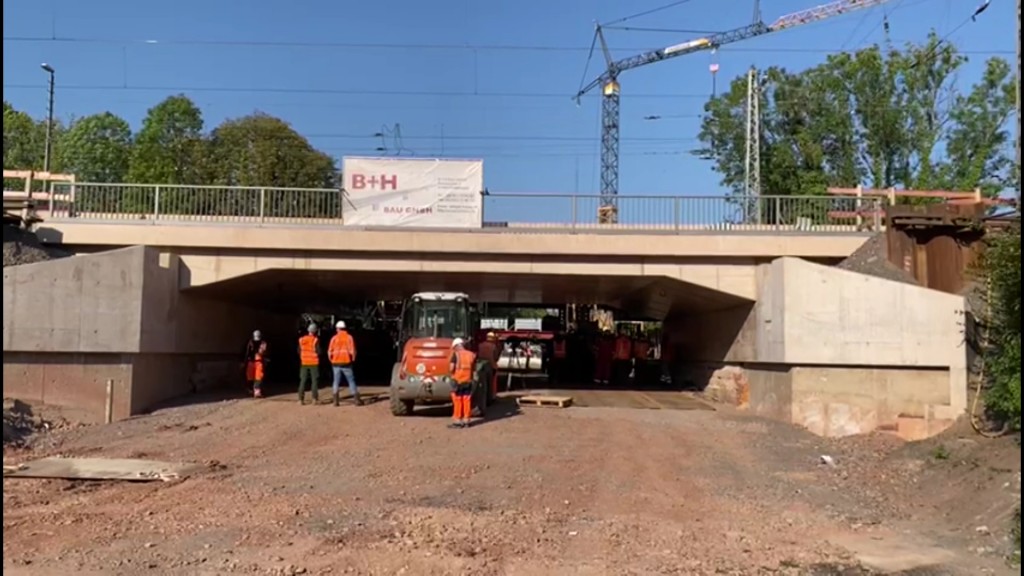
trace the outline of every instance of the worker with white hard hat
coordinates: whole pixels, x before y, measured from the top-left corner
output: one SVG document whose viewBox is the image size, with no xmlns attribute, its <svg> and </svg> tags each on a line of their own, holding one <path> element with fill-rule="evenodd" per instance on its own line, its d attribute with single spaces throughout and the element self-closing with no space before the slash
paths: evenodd
<svg viewBox="0 0 1024 576">
<path fill-rule="evenodd" d="M 300 404 L 305 404 L 305 388 L 308 380 L 311 391 L 312 399 L 314 405 L 318 403 L 319 376 L 320 344 L 317 334 L 319 329 L 316 324 L 312 323 L 307 326 L 307 334 L 299 338 L 298 349 L 300 360 L 300 369 L 298 391 Z"/>
<path fill-rule="evenodd" d="M 266 365 L 269 360 L 267 347 L 267 343 L 262 338 L 261 330 L 256 330 L 252 333 L 252 337 L 247 343 L 245 350 L 243 362 L 247 382 L 249 390 L 255 398 L 262 398 L 262 393 L 261 387 L 265 376 L 265 369 Z"/>
<path fill-rule="evenodd" d="M 488 368 L 486 380 L 490 389 L 490 395 L 494 398 L 497 394 L 497 382 L 498 362 L 502 347 L 495 332 L 489 330 L 484 341 L 478 344 L 477 357 L 487 363 Z"/>
<path fill-rule="evenodd" d="M 471 401 L 473 389 L 473 377 L 476 358 L 476 354 L 466 348 L 463 338 L 455 338 L 452 343 L 452 353 L 450 359 L 450 370 L 452 386 L 451 398 L 453 405 L 453 420 L 449 427 L 454 428 L 466 428 L 470 426 L 472 406 Z"/>
<path fill-rule="evenodd" d="M 354 376 L 353 365 L 356 359 L 356 348 L 354 339 L 347 331 L 345 322 L 340 320 L 335 323 L 336 333 L 329 342 L 328 351 L 329 360 L 332 366 L 332 386 L 334 407 L 340 404 L 339 391 L 342 377 L 344 377 L 348 384 L 355 405 L 362 405 Z"/>
</svg>

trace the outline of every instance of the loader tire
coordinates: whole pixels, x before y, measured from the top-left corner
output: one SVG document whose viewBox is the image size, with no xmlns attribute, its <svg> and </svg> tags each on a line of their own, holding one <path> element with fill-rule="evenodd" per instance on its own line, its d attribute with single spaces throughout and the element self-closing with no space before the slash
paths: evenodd
<svg viewBox="0 0 1024 576">
<path fill-rule="evenodd" d="M 412 414 L 414 409 L 414 401 L 408 400 L 403 400 L 392 394 L 389 401 L 391 411 L 394 416 L 408 416 Z"/>
<path fill-rule="evenodd" d="M 391 387 L 389 395 L 389 402 L 391 413 L 395 416 L 408 416 L 413 413 L 415 402 L 412 400 L 403 400 L 399 398 L 396 389 L 400 367 L 397 363 L 393 366 L 391 378 Z"/>
</svg>

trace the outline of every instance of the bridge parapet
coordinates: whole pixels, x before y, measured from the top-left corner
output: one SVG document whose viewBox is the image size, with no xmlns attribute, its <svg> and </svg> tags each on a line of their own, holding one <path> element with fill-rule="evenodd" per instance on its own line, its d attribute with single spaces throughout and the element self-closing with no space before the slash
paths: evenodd
<svg viewBox="0 0 1024 576">
<path fill-rule="evenodd" d="M 585 230 L 590 231 L 640 231 L 683 232 L 702 231 L 840 233 L 881 229 L 879 218 L 864 215 L 877 213 L 881 200 L 856 195 L 739 197 L 733 196 L 621 196 L 616 199 L 617 223 L 602 222 L 599 216 L 600 198 L 596 195 L 501 193 L 482 192 L 484 209 L 480 228 Z M 346 215 L 355 209 L 344 191 L 333 189 L 132 184 L 54 183 L 49 192 L 35 195 L 47 220 L 62 220 L 149 223 L 177 223 L 327 226 L 345 226 Z"/>
</svg>

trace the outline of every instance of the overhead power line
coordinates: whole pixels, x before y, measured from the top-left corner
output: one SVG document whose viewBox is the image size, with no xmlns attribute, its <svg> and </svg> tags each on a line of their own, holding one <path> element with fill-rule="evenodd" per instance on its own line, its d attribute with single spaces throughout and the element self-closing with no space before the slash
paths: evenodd
<svg viewBox="0 0 1024 576">
<path fill-rule="evenodd" d="M 61 91 L 132 91 L 258 93 L 303 94 L 348 95 L 400 96 L 471 97 L 513 98 L 551 98 L 566 99 L 566 92 L 504 92 L 452 91 L 396 90 L 321 88 L 213 86 L 175 86 L 171 85 L 157 86 L 107 85 L 61 85 Z M 634 97 L 647 98 L 707 98 L 708 94 L 681 94 L 661 93 L 659 94 L 635 94 Z M 43 84 L 10 84 L 4 83 L 3 89 L 46 89 Z"/>
<path fill-rule="evenodd" d="M 602 24 L 606 27 L 610 25 L 620 24 L 624 22 L 652 14 L 672 8 L 691 2 L 693 0 L 676 0 L 672 2 L 627 16 Z"/>
<path fill-rule="evenodd" d="M 431 140 L 482 141 L 563 142 L 593 142 L 593 136 L 549 135 L 451 135 L 447 134 L 411 136 L 402 134 L 401 139 L 406 140 Z M 310 133 L 304 135 L 308 138 L 341 139 L 380 139 L 380 134 L 336 133 Z M 623 137 L 623 141 L 646 142 L 657 142 L 676 143 L 687 140 L 687 138 L 673 137 Z"/>
<path fill-rule="evenodd" d="M 4 36 L 3 42 L 46 43 L 70 43 L 162 46 L 220 46 L 284 48 L 412 50 L 481 51 L 524 51 L 547 52 L 588 52 L 590 47 L 576 46 L 490 44 L 440 44 L 292 41 L 202 39 L 150 39 L 99 37 L 54 37 L 32 36 Z M 843 52 L 843 47 L 768 47 L 760 48 L 738 47 L 721 47 L 719 52 L 754 53 L 790 53 L 827 54 Z M 1008 55 L 1016 53 L 1011 49 L 975 49 L 960 51 L 965 55 Z M 676 30 L 657 28 L 617 28 L 613 26 L 608 29 L 626 29 L 634 31 L 680 32 Z M 650 47 L 622 47 L 615 50 L 642 51 Z M 690 33 L 702 33 L 695 30 Z"/>
<path fill-rule="evenodd" d="M 565 93 L 527 92 L 494 92 L 448 91 L 348 89 L 318 88 L 216 86 L 197 87 L 168 85 L 162 86 L 84 85 L 61 85 L 61 91 L 84 91 L 193 93 L 262 94 L 331 95 L 418 97 L 510 98 L 521 99 L 565 99 Z M 708 100 L 711 96 L 706 93 L 630 93 L 632 98 L 663 99 L 693 99 Z M 3 90 L 47 90 L 46 84 L 5 84 Z M 773 104 L 802 103 L 803 99 L 794 97 L 790 99 L 772 99 Z M 655 116 L 679 118 L 684 116 L 673 114 Z M 583 96 L 597 98 L 601 95 L 593 94 Z M 346 106 L 338 103 L 337 107 L 342 109 Z M 884 105 L 878 109 L 888 109 Z M 702 117 L 697 113 L 694 117 Z M 646 118 L 652 120 L 661 118 Z"/>
</svg>

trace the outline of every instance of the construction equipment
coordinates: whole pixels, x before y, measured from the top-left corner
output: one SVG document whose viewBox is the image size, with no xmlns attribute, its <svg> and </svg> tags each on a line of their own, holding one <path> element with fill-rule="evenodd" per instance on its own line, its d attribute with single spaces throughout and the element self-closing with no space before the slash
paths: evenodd
<svg viewBox="0 0 1024 576">
<path fill-rule="evenodd" d="M 390 405 L 393 415 L 402 416 L 411 414 L 416 404 L 445 403 L 451 401 L 450 366 L 453 339 L 462 338 L 469 342 L 469 347 L 474 350 L 477 344 L 470 339 L 479 329 L 479 317 L 467 294 L 451 292 L 423 292 L 414 294 L 403 304 L 399 342 L 400 355 L 393 369 L 390 382 Z M 473 395 L 472 403 L 474 415 L 482 415 L 493 398 L 490 383 L 490 364 L 478 359 L 474 370 Z"/>
<path fill-rule="evenodd" d="M 595 40 L 600 43 L 607 67 L 604 73 L 580 89 L 575 98 L 578 104 L 581 97 L 599 86 L 602 90 L 601 183 L 598 219 L 600 223 L 615 224 L 618 220 L 617 200 L 619 173 L 620 93 L 619 76 L 622 72 L 664 60 L 700 51 L 713 50 L 725 45 L 807 24 L 822 21 L 854 11 L 884 4 L 890 0 L 839 0 L 781 17 L 771 24 L 765 24 L 761 17 L 759 0 L 755 0 L 754 19 L 750 25 L 692 40 L 618 60 L 613 60 L 600 25 L 596 25 Z"/>
</svg>

